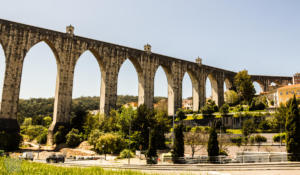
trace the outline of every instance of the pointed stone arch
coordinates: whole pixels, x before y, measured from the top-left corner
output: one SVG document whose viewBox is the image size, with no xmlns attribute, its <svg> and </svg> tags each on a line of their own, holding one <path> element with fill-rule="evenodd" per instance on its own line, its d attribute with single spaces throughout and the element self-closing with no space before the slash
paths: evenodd
<svg viewBox="0 0 300 175">
<path fill-rule="evenodd" d="M 127 60 L 132 64 L 135 69 L 136 74 L 137 72 L 138 82 L 138 105 L 140 105 L 144 104 L 145 89 L 143 88 L 145 87 L 144 85 L 145 81 L 144 80 L 143 71 L 141 66 L 137 58 L 133 56 L 128 56 L 124 58 L 122 58 L 118 67 L 117 76 L 117 81 L 119 76 L 120 70 L 126 60 Z M 118 87 L 118 84 L 117 85 Z"/>
<path fill-rule="evenodd" d="M 192 95 L 193 107 L 193 111 L 198 111 L 200 106 L 200 92 L 199 81 L 196 77 L 195 73 L 193 71 L 189 70 L 188 70 L 182 75 L 184 76 L 180 79 L 182 80 L 186 73 L 188 75 L 191 81 L 192 87 Z"/>
<path fill-rule="evenodd" d="M 218 89 L 218 84 L 217 80 L 213 74 L 211 73 L 207 75 L 205 79 L 205 85 L 208 78 L 211 84 L 211 92 L 212 100 L 216 102 L 215 103 L 218 105 L 219 104 Z M 206 94 L 205 95 L 206 97 Z"/>
<path fill-rule="evenodd" d="M 171 70 L 170 68 L 164 65 L 160 64 L 160 66 L 159 64 L 155 70 L 155 75 L 156 77 L 157 69 L 160 67 L 162 67 L 163 71 L 164 72 L 167 79 L 168 87 L 168 115 L 173 115 L 174 113 L 175 106 L 174 99 L 175 101 L 174 94 L 173 83 L 173 79 L 172 75 Z"/>
</svg>

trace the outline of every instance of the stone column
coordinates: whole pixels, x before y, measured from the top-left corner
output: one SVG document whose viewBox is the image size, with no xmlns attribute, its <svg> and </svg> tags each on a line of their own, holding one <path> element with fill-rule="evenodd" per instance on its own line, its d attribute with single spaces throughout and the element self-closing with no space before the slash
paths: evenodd
<svg viewBox="0 0 300 175">
<path fill-rule="evenodd" d="M 108 71 L 100 71 L 102 72 L 101 74 L 102 78 L 101 83 L 100 103 L 100 113 L 108 115 L 109 114 L 111 110 L 116 108 L 117 96 L 117 82 L 118 78 L 117 76 L 117 72 L 112 69 L 114 68 L 110 68 L 106 70 Z"/>
<path fill-rule="evenodd" d="M 72 44 L 68 42 L 67 42 L 65 43 L 64 43 L 66 50 L 61 53 L 60 56 L 60 62 L 56 63 L 58 64 L 57 69 L 56 87 L 55 94 L 54 108 L 53 117 L 53 121 L 49 128 L 48 133 L 48 138 L 47 143 L 49 144 L 53 144 L 53 137 L 59 126 L 64 126 L 65 128 L 69 128 L 72 102 L 73 79 L 74 77 L 75 60 L 79 57 L 79 54 L 74 50 L 72 50 Z"/>
<path fill-rule="evenodd" d="M 168 83 L 168 115 L 172 115 L 176 113 L 176 111 L 180 108 L 182 108 L 182 80 L 184 72 L 181 71 L 183 70 L 179 67 L 178 66 L 180 65 L 173 65 L 172 72 L 172 76 L 171 83 Z"/>
<path fill-rule="evenodd" d="M 216 103 L 220 108 L 224 103 L 224 80 L 223 78 L 219 78 L 217 81 L 218 86 L 218 90 L 216 91 L 218 91 L 218 95 L 217 96 L 218 99 Z"/>
<path fill-rule="evenodd" d="M 17 114 L 18 110 L 17 109 L 18 105 L 20 88 L 23 62 L 21 61 L 23 56 L 17 53 L 17 49 L 16 49 L 7 57 L 4 81 L 3 87 L 2 98 L 1 106 L 0 121 L 0 130 L 8 131 L 11 132 L 15 131 L 18 132 L 19 130 L 19 126 L 17 120 Z"/>
<path fill-rule="evenodd" d="M 202 73 L 199 78 L 199 99 L 200 109 L 205 105 L 206 101 L 206 85 L 205 74 Z"/>
</svg>

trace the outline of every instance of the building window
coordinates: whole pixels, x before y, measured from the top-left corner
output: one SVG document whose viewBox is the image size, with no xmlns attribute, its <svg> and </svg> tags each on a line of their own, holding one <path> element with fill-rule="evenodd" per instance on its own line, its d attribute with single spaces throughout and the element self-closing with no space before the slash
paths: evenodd
<svg viewBox="0 0 300 175">
<path fill-rule="evenodd" d="M 288 91 L 287 90 L 286 95 L 288 95 Z"/>
</svg>

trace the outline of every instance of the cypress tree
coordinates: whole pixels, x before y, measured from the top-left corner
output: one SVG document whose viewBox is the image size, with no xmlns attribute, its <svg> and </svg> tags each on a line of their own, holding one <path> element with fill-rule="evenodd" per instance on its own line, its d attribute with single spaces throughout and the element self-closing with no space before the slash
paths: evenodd
<svg viewBox="0 0 300 175">
<path fill-rule="evenodd" d="M 300 159 L 300 119 L 298 106 L 295 95 L 294 96 L 291 102 L 289 103 L 288 104 L 288 110 L 286 120 L 286 148 L 288 153 L 290 153 L 289 160 L 292 161 L 299 161 Z"/>
<path fill-rule="evenodd" d="M 209 139 L 208 141 L 207 150 L 209 158 L 209 161 L 212 162 L 216 162 L 217 158 L 215 157 L 219 155 L 219 148 L 217 136 L 216 130 L 214 126 L 213 126 L 210 131 Z"/>
<path fill-rule="evenodd" d="M 149 145 L 146 153 L 147 159 L 147 164 L 155 164 L 157 163 L 156 159 L 157 157 L 157 153 L 155 141 L 155 130 L 152 129 L 150 132 L 149 139 Z"/>
<path fill-rule="evenodd" d="M 183 126 L 184 125 L 180 124 L 175 127 L 174 132 L 175 136 L 173 149 L 172 154 L 172 161 L 175 163 L 180 163 L 179 159 L 177 158 L 184 157 L 184 139 L 183 130 Z"/>
</svg>

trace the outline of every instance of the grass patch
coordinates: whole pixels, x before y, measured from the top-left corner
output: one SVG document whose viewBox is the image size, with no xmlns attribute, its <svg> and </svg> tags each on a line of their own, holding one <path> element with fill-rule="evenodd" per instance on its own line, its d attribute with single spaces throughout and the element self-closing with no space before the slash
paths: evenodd
<svg viewBox="0 0 300 175">
<path fill-rule="evenodd" d="M 240 129 L 226 129 L 227 134 L 228 133 L 235 134 L 242 134 L 242 130 Z"/>
<path fill-rule="evenodd" d="M 0 158 L 0 174 L 3 175 L 57 175 L 83 175 L 81 174 L 88 175 L 148 175 L 148 173 L 143 173 L 138 171 L 122 170 L 109 170 L 105 169 L 105 170 L 99 167 L 90 167 L 86 168 L 76 167 L 63 167 L 40 163 L 26 161 L 22 161 L 14 159 L 6 158 Z"/>
</svg>

